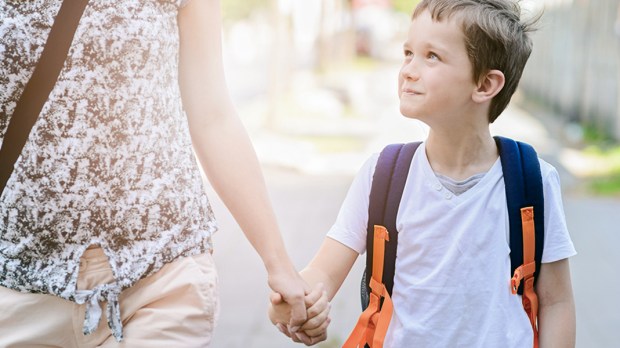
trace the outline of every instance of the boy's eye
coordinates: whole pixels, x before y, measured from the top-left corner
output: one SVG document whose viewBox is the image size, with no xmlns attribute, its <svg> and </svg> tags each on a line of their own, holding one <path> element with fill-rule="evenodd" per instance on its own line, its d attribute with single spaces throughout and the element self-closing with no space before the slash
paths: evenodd
<svg viewBox="0 0 620 348">
<path fill-rule="evenodd" d="M 409 50 L 404 50 L 404 55 L 405 57 L 409 57 L 413 55 L 413 52 Z"/>
<path fill-rule="evenodd" d="M 435 60 L 439 60 L 439 57 L 433 52 L 429 52 L 427 56 L 428 56 L 429 59 Z"/>
</svg>

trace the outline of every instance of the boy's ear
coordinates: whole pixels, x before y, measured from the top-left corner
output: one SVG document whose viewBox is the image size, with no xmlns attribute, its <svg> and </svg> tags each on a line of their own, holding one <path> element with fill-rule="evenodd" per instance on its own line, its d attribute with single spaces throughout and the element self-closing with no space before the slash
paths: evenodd
<svg viewBox="0 0 620 348">
<path fill-rule="evenodd" d="M 475 102 L 480 103 L 484 102 L 489 101 L 494 97 L 501 91 L 504 86 L 505 80 L 504 74 L 500 71 L 495 69 L 489 71 L 483 76 L 481 78 L 476 88 L 473 93 L 472 98 Z"/>
</svg>

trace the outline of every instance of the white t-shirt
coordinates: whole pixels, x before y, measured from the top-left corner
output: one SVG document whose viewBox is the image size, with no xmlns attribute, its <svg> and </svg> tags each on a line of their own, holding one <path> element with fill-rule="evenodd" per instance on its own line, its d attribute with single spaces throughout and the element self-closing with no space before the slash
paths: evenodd
<svg viewBox="0 0 620 348">
<path fill-rule="evenodd" d="M 501 163 L 499 159 L 476 185 L 457 197 L 442 186 L 432 170 L 422 144 L 415 153 L 406 183 L 397 218 L 399 234 L 393 292 L 394 313 L 385 342 L 385 347 L 520 347 L 531 347 L 533 338 L 531 326 L 522 305 L 520 296 L 512 295 L 510 288 L 509 222 Z M 333 226 L 327 236 L 363 254 L 366 250 L 369 192 L 378 155 L 374 155 L 364 165 L 354 180 Z M 547 263 L 567 258 L 576 254 L 565 224 L 558 173 L 550 164 L 540 159 L 545 201 L 545 238 L 542 262 Z"/>
</svg>

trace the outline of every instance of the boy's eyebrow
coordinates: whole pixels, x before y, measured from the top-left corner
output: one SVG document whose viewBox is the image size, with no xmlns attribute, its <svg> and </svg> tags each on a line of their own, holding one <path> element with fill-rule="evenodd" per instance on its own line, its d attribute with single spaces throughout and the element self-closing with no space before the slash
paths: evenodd
<svg viewBox="0 0 620 348">
<path fill-rule="evenodd" d="M 439 53 L 445 54 L 446 53 L 450 51 L 446 49 L 441 47 L 440 45 L 427 44 L 426 47 L 432 51 L 436 51 Z"/>
<path fill-rule="evenodd" d="M 439 53 L 445 54 L 450 51 L 449 50 L 445 48 L 444 49 L 441 45 L 437 45 L 429 42 L 424 43 L 424 48 L 428 50 L 435 51 Z M 408 40 L 403 43 L 403 49 L 410 49 L 412 45 L 411 44 L 409 40 Z"/>
</svg>

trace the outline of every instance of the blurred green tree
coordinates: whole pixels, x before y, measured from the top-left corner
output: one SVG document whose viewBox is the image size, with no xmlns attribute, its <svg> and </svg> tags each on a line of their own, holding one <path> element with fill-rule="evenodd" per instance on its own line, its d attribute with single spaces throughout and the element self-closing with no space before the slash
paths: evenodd
<svg viewBox="0 0 620 348">
<path fill-rule="evenodd" d="M 392 3 L 395 10 L 410 15 L 413 13 L 413 10 L 421 0 L 392 0 Z"/>
<path fill-rule="evenodd" d="M 236 0 L 222 0 L 222 4 L 223 14 L 225 21 L 229 22 L 233 22 L 242 19 L 248 18 L 254 11 L 259 10 L 268 10 L 272 6 L 273 0 L 242 0 L 244 1 Z"/>
</svg>

